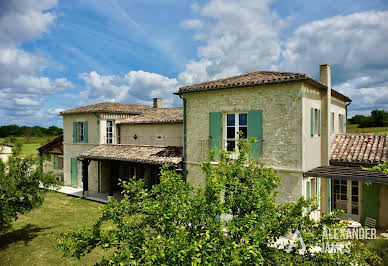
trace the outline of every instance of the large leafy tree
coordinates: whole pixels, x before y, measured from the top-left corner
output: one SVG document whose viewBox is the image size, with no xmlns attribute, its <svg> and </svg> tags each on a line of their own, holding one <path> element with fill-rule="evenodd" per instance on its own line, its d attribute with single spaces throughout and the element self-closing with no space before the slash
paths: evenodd
<svg viewBox="0 0 388 266">
<path fill-rule="evenodd" d="M 43 202 L 45 193 L 50 186 L 56 185 L 55 177 L 49 173 L 43 173 L 41 167 L 44 158 L 35 158 L 31 157 L 25 158 L 20 158 L 19 154 L 21 148 L 21 144 L 16 144 L 10 157 L 9 157 L 7 162 L 3 162 L 0 158 L 0 229 L 8 225 L 13 221 L 18 219 L 18 216 L 40 206 Z"/>
<path fill-rule="evenodd" d="M 353 261 L 362 264 L 378 260 L 376 256 L 366 249 L 363 244 L 356 242 L 349 247 L 350 254 L 312 252 L 323 241 L 324 227 L 340 227 L 335 216 L 324 216 L 319 222 L 309 219 L 310 213 L 317 210 L 312 201 L 307 201 L 301 198 L 295 203 L 277 204 L 275 198 L 280 179 L 274 170 L 248 160 L 249 143 L 240 139 L 238 144 L 239 154 L 238 159 L 230 159 L 228 151 L 221 152 L 218 165 L 214 164 L 209 160 L 201 165 L 207 180 L 205 187 L 194 187 L 184 181 L 180 175 L 165 166 L 161 173 L 160 184 L 154 186 L 150 189 L 145 189 L 142 180 L 131 179 L 122 183 L 124 196 L 121 202 L 111 201 L 103 207 L 101 217 L 90 227 L 79 231 L 64 233 L 59 243 L 65 254 L 79 258 L 97 247 L 113 250 L 110 257 L 101 259 L 100 265 L 119 264 L 173 265 L 210 264 L 240 264 L 244 265 L 259 264 L 303 264 L 336 263 L 348 264 Z M 297 242 L 297 248 L 285 250 L 275 246 L 273 242 L 298 229 L 306 248 L 303 253 L 301 241 Z"/>
</svg>

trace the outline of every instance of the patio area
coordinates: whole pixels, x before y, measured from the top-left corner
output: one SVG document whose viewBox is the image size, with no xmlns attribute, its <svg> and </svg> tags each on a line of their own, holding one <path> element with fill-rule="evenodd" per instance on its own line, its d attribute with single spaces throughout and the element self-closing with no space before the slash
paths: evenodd
<svg viewBox="0 0 388 266">
<path fill-rule="evenodd" d="M 82 188 L 78 188 L 67 186 L 61 186 L 58 188 L 51 188 L 51 190 L 55 191 L 72 196 L 76 197 L 83 198 L 94 201 L 107 204 L 106 203 L 108 202 L 108 193 L 95 193 L 89 192 L 87 196 L 85 197 L 83 197 L 83 192 Z"/>
</svg>

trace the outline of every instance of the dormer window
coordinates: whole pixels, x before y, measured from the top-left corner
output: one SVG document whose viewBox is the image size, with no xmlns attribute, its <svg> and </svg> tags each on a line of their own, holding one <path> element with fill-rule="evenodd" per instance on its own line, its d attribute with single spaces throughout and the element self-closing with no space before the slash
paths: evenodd
<svg viewBox="0 0 388 266">
<path fill-rule="evenodd" d="M 106 143 L 111 144 L 113 143 L 113 122 L 112 120 L 108 120 L 106 123 Z"/>
</svg>

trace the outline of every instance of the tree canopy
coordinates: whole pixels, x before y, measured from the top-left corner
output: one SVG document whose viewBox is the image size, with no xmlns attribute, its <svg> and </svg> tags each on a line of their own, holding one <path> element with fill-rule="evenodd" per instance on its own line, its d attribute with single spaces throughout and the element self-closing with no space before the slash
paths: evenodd
<svg viewBox="0 0 388 266">
<path fill-rule="evenodd" d="M 387 127 L 388 125 L 388 112 L 384 110 L 377 110 L 377 109 L 372 111 L 370 116 L 358 115 L 353 116 L 349 121 L 352 124 L 358 124 L 360 128 L 371 127 Z"/>
<path fill-rule="evenodd" d="M 0 129 L 0 136 L 1 138 L 5 138 L 11 136 L 19 137 L 23 136 L 30 137 L 38 137 L 53 136 L 57 136 L 63 134 L 63 129 L 59 128 L 55 126 L 51 126 L 48 128 L 37 126 L 30 127 L 26 126 L 11 125 L 7 125 L 5 126 L 1 126 Z"/>
<path fill-rule="evenodd" d="M 32 158 L 34 157 L 20 158 L 19 155 L 21 147 L 18 143 L 13 149 L 13 154 L 9 157 L 7 162 L 3 162 L 0 158 L 0 229 L 8 225 L 13 221 L 18 219 L 18 216 L 38 207 L 43 203 L 44 195 L 47 190 L 47 188 L 56 184 L 55 177 L 49 173 L 43 173 L 41 168 L 44 158 Z"/>
<path fill-rule="evenodd" d="M 132 264 L 157 265 L 176 265 L 221 264 L 244 265 L 263 264 L 267 265 L 318 264 L 348 264 L 352 262 L 359 265 L 377 261 L 377 256 L 367 250 L 362 243 L 354 242 L 349 248 L 349 254 L 313 252 L 314 248 L 321 245 L 324 240 L 324 228 L 340 228 L 345 225 L 337 222 L 339 213 L 324 216 L 318 222 L 309 218 L 310 214 L 318 209 L 313 199 L 308 201 L 301 198 L 295 202 L 276 204 L 277 189 L 280 184 L 280 178 L 273 169 L 265 167 L 259 163 L 248 160 L 249 142 L 238 140 L 238 159 L 231 159 L 228 152 L 222 150 L 218 164 L 214 164 L 210 159 L 200 165 L 206 177 L 206 185 L 202 187 L 195 187 L 185 182 L 181 175 L 165 166 L 161 172 L 160 183 L 149 189 L 145 189 L 143 180 L 134 178 L 122 182 L 124 196 L 120 202 L 114 200 L 103 206 L 100 218 L 91 226 L 78 231 L 64 233 L 58 243 L 65 255 L 79 258 L 96 248 L 111 249 L 113 253 L 108 257 L 101 260 L 100 265 Z M 284 250 L 274 244 L 280 238 L 298 230 L 306 247 L 301 254 L 302 242 L 297 242 L 297 248 Z M 209 157 L 214 159 L 214 151 Z"/>
</svg>

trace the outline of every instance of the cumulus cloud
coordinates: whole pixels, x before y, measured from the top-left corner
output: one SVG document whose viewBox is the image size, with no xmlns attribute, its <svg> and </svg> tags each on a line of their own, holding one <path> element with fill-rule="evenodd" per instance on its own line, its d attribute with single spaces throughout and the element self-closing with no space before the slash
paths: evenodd
<svg viewBox="0 0 388 266">
<path fill-rule="evenodd" d="M 47 110 L 43 110 L 42 104 L 45 100 L 44 95 L 57 93 L 74 86 L 70 81 L 64 78 L 51 79 L 41 74 L 44 69 L 50 64 L 46 57 L 36 53 L 28 52 L 19 47 L 23 42 L 36 40 L 44 34 L 49 32 L 50 26 L 54 24 L 56 17 L 54 9 L 57 4 L 57 0 L 42 0 L 38 1 L 28 0 L 19 0 L 17 1 L 0 1 L 0 99 L 2 103 L 0 107 L 0 120 L 2 124 L 13 123 L 28 123 L 32 121 L 39 122 L 39 118 L 48 118 Z"/>
<path fill-rule="evenodd" d="M 212 0 L 202 6 L 195 4 L 195 10 L 200 18 L 185 20 L 182 24 L 188 28 L 195 29 L 194 39 L 205 42 L 197 50 L 198 59 L 192 61 L 187 64 L 184 72 L 179 75 L 179 81 L 183 84 L 188 84 L 205 81 L 248 72 L 259 69 L 268 69 L 274 61 L 278 60 L 281 54 L 280 36 L 286 24 L 286 20 L 282 19 L 274 12 L 270 9 L 268 0 L 258 2 L 253 0 L 236 1 L 228 0 Z M 203 27 L 196 27 L 200 25 Z"/>
<path fill-rule="evenodd" d="M 281 63 L 275 66 L 277 69 L 284 70 L 302 72 L 318 77 L 318 64 L 329 63 L 332 67 L 332 80 L 336 89 L 350 96 L 353 100 L 351 107 L 351 115 L 359 112 L 376 108 L 388 109 L 388 45 L 388 34 L 388 11 L 367 11 L 344 16 L 337 16 L 308 23 L 296 29 L 292 37 L 285 41 L 283 50 Z"/>
<path fill-rule="evenodd" d="M 327 63 L 332 66 L 332 77 L 334 88 L 351 97 L 353 102 L 350 108 L 351 114 L 375 108 L 383 108 L 388 109 L 388 45 L 388 22 L 388 11 L 366 11 L 343 16 L 336 16 L 307 23 L 291 30 L 290 26 L 292 19 L 280 18 L 270 7 L 270 1 L 250 1 L 212 0 L 203 5 L 195 4 L 193 9 L 198 17 L 189 19 L 182 22 L 187 29 L 194 30 L 194 39 L 205 42 L 197 50 L 197 58 L 187 63 L 184 71 L 177 76 L 180 84 L 191 84 L 258 70 L 274 70 L 306 73 L 319 79 L 319 64 Z M 282 36 L 291 36 L 286 39 Z"/>
<path fill-rule="evenodd" d="M 172 93 L 177 90 L 177 81 L 175 78 L 171 79 L 165 76 L 140 70 L 141 71 L 131 71 L 123 76 L 111 75 L 101 75 L 94 71 L 87 73 L 81 73 L 80 78 L 86 83 L 86 90 L 82 92 L 83 98 L 88 100 L 90 102 L 109 101 L 144 104 L 151 104 L 153 97 L 159 97 L 164 98 L 167 105 L 173 104 L 175 98 Z"/>
</svg>

